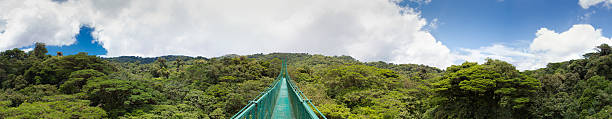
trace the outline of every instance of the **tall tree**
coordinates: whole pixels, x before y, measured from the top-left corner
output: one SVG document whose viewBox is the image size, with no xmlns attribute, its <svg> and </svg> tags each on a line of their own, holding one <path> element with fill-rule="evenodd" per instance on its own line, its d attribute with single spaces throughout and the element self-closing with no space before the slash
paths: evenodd
<svg viewBox="0 0 612 119">
<path fill-rule="evenodd" d="M 167 63 L 166 65 L 167 60 L 164 58 L 158 58 L 156 62 L 159 66 L 161 68 L 167 68 Z"/>
<path fill-rule="evenodd" d="M 599 46 L 597 46 L 598 52 L 600 55 L 600 56 L 604 56 L 609 54 L 612 53 L 612 48 L 607 44 L 602 44 Z"/>
<path fill-rule="evenodd" d="M 433 99 L 439 106 L 435 115 L 437 118 L 493 118 L 502 117 L 525 118 L 529 118 L 525 107 L 529 106 L 530 102 L 530 96 L 534 94 L 540 86 L 539 80 L 520 74 L 512 65 L 502 61 L 489 59 L 486 64 L 480 65 L 476 63 L 467 62 L 460 65 L 455 65 L 448 68 L 446 73 L 439 82 L 434 83 L 434 91 L 438 94 Z"/>
<path fill-rule="evenodd" d="M 179 68 L 185 64 L 183 60 L 181 58 L 177 58 L 174 64 L 178 67 L 176 69 L 177 71 L 181 69 Z"/>
<path fill-rule="evenodd" d="M 46 53 L 48 53 L 47 48 L 46 50 L 46 45 L 43 43 L 39 43 L 38 41 L 35 45 L 35 47 L 33 51 L 33 55 L 38 58 L 40 59 L 44 59 L 46 57 Z"/>
<path fill-rule="evenodd" d="M 70 74 L 75 71 L 86 69 L 92 69 L 107 74 L 115 70 L 107 64 L 107 62 L 95 56 L 87 55 L 87 53 L 78 53 L 77 55 L 73 55 L 60 57 L 55 57 L 49 58 L 44 61 L 37 63 L 25 71 L 24 78 L 31 83 L 38 84 L 58 84 L 68 79 Z"/>
</svg>

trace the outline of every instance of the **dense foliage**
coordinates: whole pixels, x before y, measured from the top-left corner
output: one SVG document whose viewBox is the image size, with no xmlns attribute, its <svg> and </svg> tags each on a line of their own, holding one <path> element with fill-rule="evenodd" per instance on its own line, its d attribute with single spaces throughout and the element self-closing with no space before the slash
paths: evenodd
<svg viewBox="0 0 612 119">
<path fill-rule="evenodd" d="M 396 64 L 381 62 L 360 62 L 348 56 L 333 56 L 313 55 L 302 53 L 285 53 L 257 54 L 245 56 L 233 55 L 211 58 L 180 56 L 168 56 L 148 58 L 132 57 L 101 58 L 83 53 L 66 56 L 51 56 L 47 54 L 44 44 L 38 43 L 33 51 L 25 52 L 18 49 L 7 50 L 0 53 L 0 118 L 132 118 L 136 119 L 149 118 L 206 118 L 221 119 L 230 117 L 273 82 L 281 67 L 281 59 L 289 59 L 289 72 L 297 84 L 327 118 L 333 119 L 356 118 L 500 118 L 612 118 L 612 48 L 605 44 L 597 47 L 597 52 L 585 54 L 586 58 L 550 64 L 545 68 L 521 72 L 507 62 L 491 59 L 482 64 L 467 62 L 449 67 L 443 70 L 423 65 L 407 64 Z"/>
</svg>

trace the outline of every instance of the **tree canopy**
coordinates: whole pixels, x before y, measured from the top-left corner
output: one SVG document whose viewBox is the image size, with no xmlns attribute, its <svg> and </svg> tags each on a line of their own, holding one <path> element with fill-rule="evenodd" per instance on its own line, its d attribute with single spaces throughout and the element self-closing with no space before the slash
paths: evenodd
<svg viewBox="0 0 612 119">
<path fill-rule="evenodd" d="M 182 56 L 167 56 L 148 58 L 126 56 L 111 58 L 102 58 L 85 53 L 63 56 L 46 55 L 47 51 L 43 43 L 37 43 L 33 51 L 26 52 L 18 49 L 13 49 L 0 52 L 0 118 L 147 118 L 201 118 L 224 119 L 230 117 L 241 109 L 270 85 L 281 69 L 281 59 L 288 59 L 288 70 L 295 83 L 325 116 L 330 119 L 386 119 L 397 118 L 416 119 L 463 118 L 540 118 L 550 119 L 571 118 L 594 118 L 599 119 L 612 118 L 612 48 L 606 44 L 595 47 L 596 52 L 584 54 L 584 58 L 561 62 L 550 63 L 544 68 L 535 70 L 519 71 L 512 65 L 504 61 L 489 58 L 484 63 L 467 62 L 444 69 L 414 64 L 397 64 L 382 62 L 361 62 L 348 56 L 327 56 L 302 53 L 278 53 L 246 55 L 229 55 L 210 58 Z"/>
</svg>

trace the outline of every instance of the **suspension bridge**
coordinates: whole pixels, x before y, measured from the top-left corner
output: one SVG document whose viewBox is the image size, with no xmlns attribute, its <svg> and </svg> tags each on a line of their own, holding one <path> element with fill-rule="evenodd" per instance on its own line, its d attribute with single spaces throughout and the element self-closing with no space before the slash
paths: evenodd
<svg viewBox="0 0 612 119">
<path fill-rule="evenodd" d="M 321 118 L 326 119 L 324 115 L 314 106 L 311 100 L 307 98 L 291 79 L 287 70 L 287 65 L 286 61 L 283 61 L 281 70 L 278 76 L 272 84 L 264 91 L 253 100 L 249 101 L 249 103 L 231 118 L 234 119 L 303 119 L 317 119 Z"/>
</svg>

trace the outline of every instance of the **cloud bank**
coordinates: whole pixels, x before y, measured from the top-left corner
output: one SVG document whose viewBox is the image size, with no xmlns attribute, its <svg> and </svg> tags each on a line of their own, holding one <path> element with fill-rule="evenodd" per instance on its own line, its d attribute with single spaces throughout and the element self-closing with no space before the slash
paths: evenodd
<svg viewBox="0 0 612 119">
<path fill-rule="evenodd" d="M 419 12 L 407 7 L 401 7 L 395 4 L 399 1 L 379 0 L 256 0 L 184 0 L 180 1 L 150 0 L 73 0 L 58 2 L 39 0 L 4 0 L 0 6 L 0 25 L 5 32 L 0 35 L 0 46 L 2 50 L 30 45 L 34 42 L 42 42 L 58 46 L 74 44 L 75 40 L 73 36 L 77 34 L 80 26 L 87 25 L 96 28 L 92 34 L 96 39 L 108 52 L 107 56 L 135 55 L 140 56 L 156 56 L 174 54 L 201 56 L 219 56 L 232 53 L 241 54 L 280 52 L 304 52 L 331 55 L 349 55 L 363 61 L 392 61 L 396 63 L 414 63 L 442 67 L 451 65 L 453 59 L 449 49 L 422 28 L 429 23 L 421 17 Z"/>
</svg>

